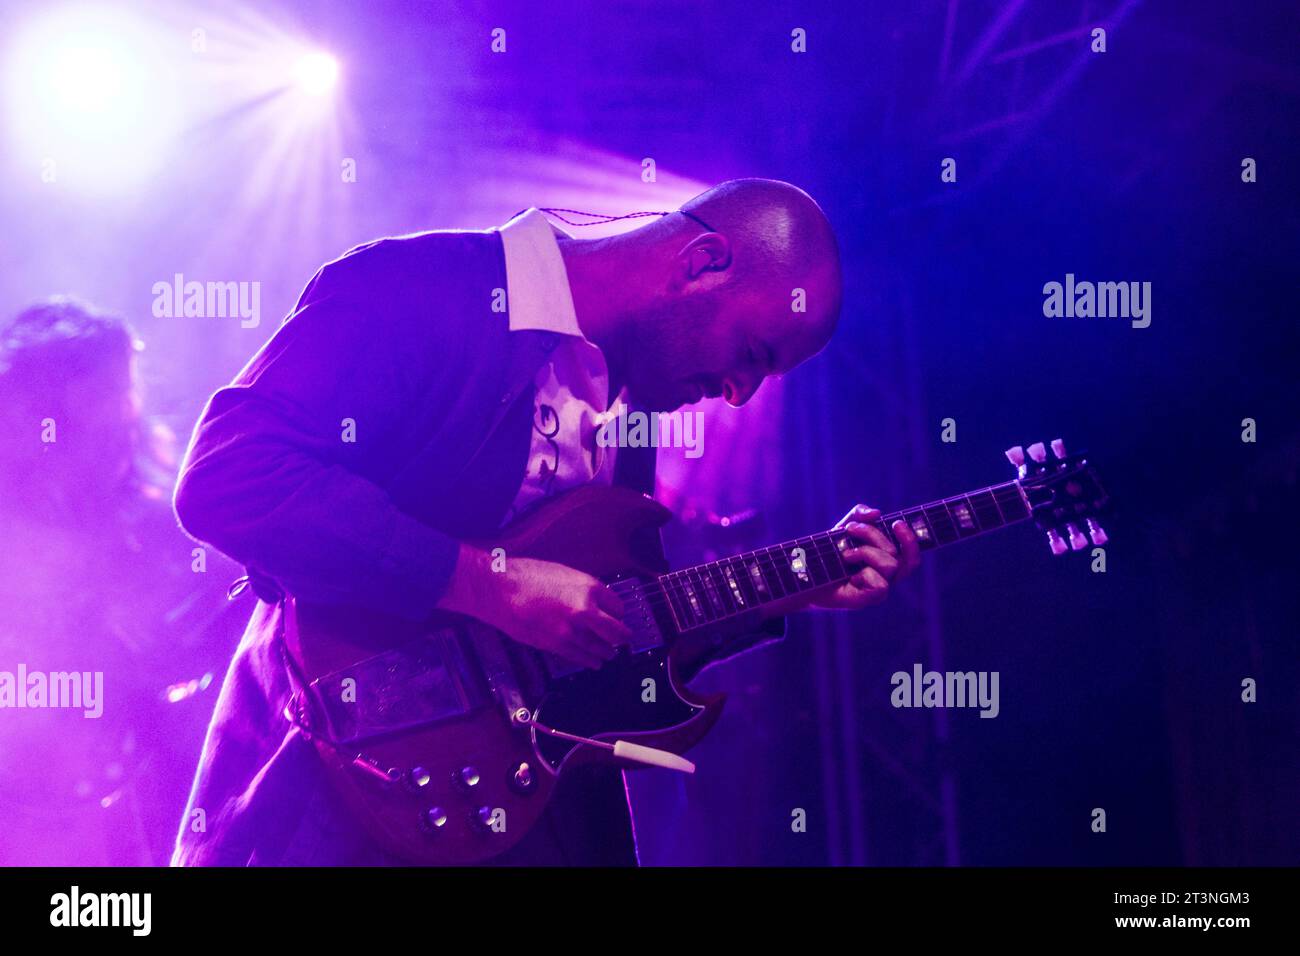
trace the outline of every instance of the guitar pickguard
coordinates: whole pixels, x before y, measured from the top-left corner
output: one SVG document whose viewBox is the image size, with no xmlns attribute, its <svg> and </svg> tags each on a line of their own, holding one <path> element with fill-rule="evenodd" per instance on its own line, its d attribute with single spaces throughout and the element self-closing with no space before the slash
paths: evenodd
<svg viewBox="0 0 1300 956">
<path fill-rule="evenodd" d="M 580 736 L 611 740 L 637 734 L 668 730 L 688 722 L 704 708 L 687 703 L 679 695 L 670 677 L 666 651 L 662 647 L 637 654 L 623 654 L 597 671 L 580 671 L 554 681 L 535 714 L 536 720 L 549 727 Z M 556 771 L 580 744 L 534 731 L 539 755 Z"/>
</svg>

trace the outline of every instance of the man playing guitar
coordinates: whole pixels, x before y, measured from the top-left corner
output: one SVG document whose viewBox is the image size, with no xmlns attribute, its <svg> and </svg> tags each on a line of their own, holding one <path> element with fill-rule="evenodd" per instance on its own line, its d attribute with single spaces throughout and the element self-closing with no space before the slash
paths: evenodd
<svg viewBox="0 0 1300 956">
<path fill-rule="evenodd" d="M 608 584 L 565 563 L 494 551 L 483 544 L 504 526 L 564 492 L 595 484 L 653 491 L 653 451 L 601 446 L 595 432 L 623 406 L 666 412 L 710 397 L 743 406 L 767 376 L 785 374 L 828 344 L 840 312 L 841 278 L 836 240 L 824 215 L 809 195 L 786 183 L 754 179 L 722 183 L 634 231 L 585 241 L 563 234 L 533 208 L 486 232 L 438 231 L 368 243 L 324 266 L 308 285 L 292 314 L 231 385 L 214 394 L 195 430 L 174 500 L 183 527 L 245 565 L 260 600 L 228 674 L 208 735 L 173 861 L 180 865 L 360 865 L 405 862 L 372 839 L 326 782 L 320 759 L 292 714 L 295 689 L 285 645 L 287 598 L 318 607 L 374 610 L 411 623 L 450 613 L 477 620 L 515 641 L 584 668 L 598 669 L 634 639 L 623 598 Z M 877 603 L 918 563 L 918 541 L 906 521 L 882 528 L 878 511 L 858 505 L 838 526 L 853 542 L 839 557 L 853 568 L 848 579 L 770 602 L 725 639 L 682 646 L 678 669 L 688 679 L 702 667 L 783 633 L 782 615 L 810 605 L 853 610 Z M 635 847 L 620 768 L 592 766 L 562 777 L 538 825 L 494 861 L 509 864 L 635 865 Z M 790 306 L 800 289 L 806 310 Z"/>
</svg>

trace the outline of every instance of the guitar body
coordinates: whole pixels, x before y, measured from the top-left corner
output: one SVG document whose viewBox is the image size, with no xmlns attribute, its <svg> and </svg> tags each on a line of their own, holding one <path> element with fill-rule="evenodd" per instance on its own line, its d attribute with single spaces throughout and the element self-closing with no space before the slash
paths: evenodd
<svg viewBox="0 0 1300 956">
<path fill-rule="evenodd" d="M 574 669 L 464 616 L 443 613 L 420 625 L 376 612 L 288 601 L 284 639 L 295 691 L 287 713 L 313 740 L 339 793 L 378 844 L 396 857 L 423 864 L 474 864 L 493 858 L 518 843 L 540 818 L 561 774 L 585 763 L 602 762 L 629 769 L 643 765 L 617 759 L 612 750 L 652 764 L 692 769 L 677 756 L 699 741 L 719 717 L 724 697 L 698 698 L 681 688 L 678 675 L 699 660 L 699 650 L 724 639 L 730 627 L 752 627 L 763 607 L 844 583 L 855 571 L 846 554 L 854 543 L 842 527 L 666 574 L 658 533 L 670 513 L 651 499 L 631 490 L 587 485 L 548 500 L 490 541 L 475 542 L 498 561 L 537 558 L 571 566 L 606 581 L 623 600 L 632 643 L 599 670 Z M 1058 439 L 1048 452 L 1042 443 L 1007 450 L 1018 479 L 877 518 L 876 527 L 889 538 L 896 519 L 909 526 L 921 550 L 963 541 L 1032 518 L 1046 534 L 1054 555 L 1106 544 L 1106 534 L 1094 518 L 1109 500 L 1085 455 L 1068 455 Z"/>
<path fill-rule="evenodd" d="M 634 644 L 600 669 L 572 671 L 468 618 L 446 613 L 423 625 L 374 612 L 289 601 L 285 640 L 295 676 L 310 692 L 295 697 L 297 714 L 325 763 L 331 782 L 369 833 L 386 851 L 413 863 L 443 865 L 481 863 L 505 851 L 524 837 L 542 814 L 560 774 L 590 761 L 635 768 L 608 750 L 542 732 L 538 726 L 611 743 L 617 739 L 679 754 L 700 741 L 720 715 L 724 697 L 696 698 L 677 684 L 671 611 L 638 598 L 634 587 L 625 601 Z M 644 580 L 665 571 L 657 531 L 670 514 L 650 498 L 620 487 L 584 486 L 544 503 L 492 540 L 476 544 L 509 560 L 524 556 L 562 563 L 611 583 Z"/>
</svg>

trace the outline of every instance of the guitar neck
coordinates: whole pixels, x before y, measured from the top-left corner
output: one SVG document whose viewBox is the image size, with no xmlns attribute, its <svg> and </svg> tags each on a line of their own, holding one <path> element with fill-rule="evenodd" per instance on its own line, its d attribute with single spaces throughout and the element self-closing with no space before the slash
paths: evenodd
<svg viewBox="0 0 1300 956">
<path fill-rule="evenodd" d="M 727 558 L 664 574 L 657 579 L 679 631 L 718 623 L 794 595 L 848 580 L 861 566 L 846 564 L 841 553 L 857 544 L 845 531 L 833 529 Z M 884 515 L 875 523 L 896 546 L 891 526 L 897 520 L 907 521 L 923 551 L 959 542 L 1029 519 L 1031 513 L 1018 481 L 1008 482 Z"/>
</svg>

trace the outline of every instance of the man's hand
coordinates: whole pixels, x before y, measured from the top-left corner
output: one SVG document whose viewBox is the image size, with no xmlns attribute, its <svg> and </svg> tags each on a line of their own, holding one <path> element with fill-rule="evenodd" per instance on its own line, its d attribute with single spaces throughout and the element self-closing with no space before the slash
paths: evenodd
<svg viewBox="0 0 1300 956">
<path fill-rule="evenodd" d="M 920 563 L 919 547 L 914 532 L 905 521 L 897 520 L 891 526 L 898 548 L 873 522 L 879 522 L 881 511 L 864 505 L 857 505 L 832 529 L 844 531 L 855 540 L 856 546 L 841 553 L 846 564 L 862 566 L 848 581 L 790 597 L 770 606 L 769 611 L 773 616 L 790 613 L 811 606 L 835 609 L 855 610 L 882 603 L 887 597 L 890 586 L 910 574 Z"/>
<path fill-rule="evenodd" d="M 613 658 L 618 647 L 631 641 L 631 630 L 622 621 L 624 606 L 614 591 L 594 577 L 561 564 L 519 557 L 508 557 L 505 571 L 492 571 L 490 555 L 462 543 L 456 568 L 440 607 L 477 618 L 520 642 L 554 654 L 585 667 L 596 668 Z"/>
<path fill-rule="evenodd" d="M 881 511 L 864 505 L 858 505 L 835 526 L 835 530 L 843 529 L 859 544 L 841 554 L 846 563 L 864 565 L 849 580 L 826 593 L 814 592 L 811 603 L 821 607 L 841 609 L 858 609 L 881 603 L 886 599 L 890 585 L 907 577 L 920 563 L 919 547 L 914 532 L 904 520 L 896 520 L 890 528 L 898 542 L 897 549 L 890 540 L 873 522 L 879 522 Z"/>
</svg>

